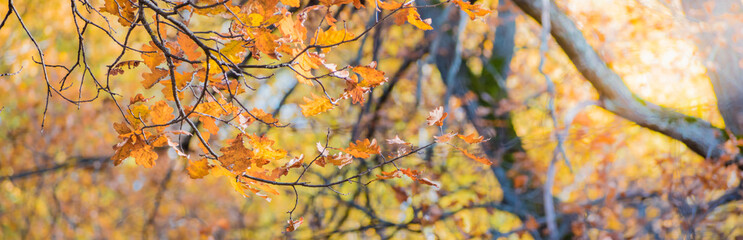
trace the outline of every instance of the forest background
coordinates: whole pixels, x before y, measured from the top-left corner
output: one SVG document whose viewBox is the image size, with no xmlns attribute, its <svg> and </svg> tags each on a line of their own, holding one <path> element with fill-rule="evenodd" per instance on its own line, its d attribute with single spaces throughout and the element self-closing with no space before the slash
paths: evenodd
<svg viewBox="0 0 743 240">
<path fill-rule="evenodd" d="M 299 238 L 496 238 L 519 239 L 600 238 L 733 238 L 741 235 L 741 136 L 743 129 L 743 40 L 743 4 L 732 0 L 621 0 L 481 0 L 476 2 L 321 0 L 202 1 L 126 0 L 84 1 L 7 0 L 0 8 L 0 152 L 0 236 L 4 239 L 91 238 Z"/>
</svg>

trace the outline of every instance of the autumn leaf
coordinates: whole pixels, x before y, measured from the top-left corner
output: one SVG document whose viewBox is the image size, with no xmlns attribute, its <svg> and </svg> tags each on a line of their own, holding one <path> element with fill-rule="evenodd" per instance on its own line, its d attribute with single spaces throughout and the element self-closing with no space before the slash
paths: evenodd
<svg viewBox="0 0 743 240">
<path fill-rule="evenodd" d="M 324 112 L 329 110 L 333 108 L 332 102 L 326 98 L 317 96 L 311 93 L 312 99 L 305 97 L 303 99 L 305 103 L 300 105 L 302 113 L 305 117 L 313 116 Z"/>
<path fill-rule="evenodd" d="M 395 138 L 386 140 L 388 144 L 393 145 L 401 145 L 408 146 L 412 144 L 406 142 L 401 139 L 400 139 L 398 135 L 396 135 Z"/>
<path fill-rule="evenodd" d="M 146 66 L 153 70 L 158 66 L 164 62 L 165 62 L 165 57 L 162 52 L 154 43 L 155 42 L 150 41 L 149 44 L 141 46 L 143 51 L 144 51 L 141 55 L 142 59 Z"/>
<path fill-rule="evenodd" d="M 406 17 L 408 22 L 420 29 L 423 30 L 431 30 L 434 28 L 429 24 L 431 24 L 431 20 L 430 18 L 423 20 L 421 19 L 420 15 L 415 8 L 408 8 L 407 11 L 407 15 Z"/>
<path fill-rule="evenodd" d="M 343 97 L 346 98 L 351 98 L 353 104 L 361 103 L 365 101 L 364 94 L 366 93 L 366 89 L 362 87 L 361 88 L 357 82 L 356 77 L 357 76 L 353 75 L 350 80 L 346 80 L 346 88 L 344 89 L 344 93 Z"/>
<path fill-rule="evenodd" d="M 376 0 L 378 8 L 381 8 L 387 10 L 395 10 L 401 7 L 402 7 L 402 3 L 399 3 L 390 1 L 386 1 Z M 376 10 L 379 11 L 379 9 Z"/>
<path fill-rule="evenodd" d="M 413 180 L 422 184 L 433 186 L 439 189 L 440 184 L 433 181 L 427 178 L 420 176 L 420 172 L 416 170 L 412 170 L 408 168 L 404 169 L 398 169 L 392 172 L 382 172 L 381 175 L 376 175 L 378 179 L 400 178 L 404 175 L 407 176 Z"/>
<path fill-rule="evenodd" d="M 346 31 L 346 29 L 337 30 L 336 27 L 331 27 L 323 32 L 320 28 L 318 31 L 315 38 L 313 38 L 311 43 L 312 45 L 329 46 L 335 45 L 340 43 L 354 38 L 354 34 Z M 324 48 L 323 52 L 327 53 L 331 48 Z"/>
<path fill-rule="evenodd" d="M 142 74 L 143 79 L 141 83 L 145 89 L 148 89 L 152 87 L 157 83 L 163 78 L 168 75 L 168 71 L 163 69 L 155 68 L 153 69 L 150 69 L 151 72 L 146 72 Z"/>
<path fill-rule="evenodd" d="M 124 61 L 120 62 L 114 66 L 113 66 L 109 72 L 109 75 L 114 76 L 124 73 L 124 69 L 131 69 L 136 67 L 139 66 L 142 61 L 136 60 L 130 60 L 128 61 Z"/>
<path fill-rule="evenodd" d="M 450 141 L 450 140 L 457 134 L 453 132 L 449 132 L 451 133 L 443 134 L 440 136 L 434 136 L 435 142 L 440 143 L 445 143 Z"/>
<path fill-rule="evenodd" d="M 478 143 L 483 142 L 484 137 L 483 136 L 479 136 L 475 133 L 473 133 L 471 134 L 466 136 L 461 134 L 458 134 L 457 136 L 466 142 L 470 144 Z"/>
<path fill-rule="evenodd" d="M 377 144 L 376 139 L 369 140 L 368 138 L 363 140 L 357 140 L 356 143 L 350 143 L 348 148 L 341 149 L 341 151 L 345 152 L 355 157 L 360 158 L 366 158 L 370 157 L 370 154 L 378 154 L 381 152 L 380 148 Z"/>
<path fill-rule="evenodd" d="M 275 178 L 278 178 L 282 176 L 286 176 L 288 174 L 289 170 L 290 169 L 294 168 L 298 168 L 302 166 L 302 163 L 304 159 L 304 155 L 303 154 L 301 155 L 293 158 L 287 162 L 287 163 L 280 167 L 273 170 L 271 175 Z"/>
<path fill-rule="evenodd" d="M 474 160 L 484 164 L 487 165 L 492 165 L 493 163 L 491 161 L 484 157 L 478 157 L 468 152 L 465 149 L 457 147 L 455 148 L 460 151 L 466 156 Z"/>
<path fill-rule="evenodd" d="M 102 6 L 99 10 L 103 12 L 109 13 L 113 15 L 118 17 L 118 23 L 125 27 L 129 26 L 134 22 L 136 9 L 130 0 L 105 0 L 104 8 Z"/>
<path fill-rule="evenodd" d="M 336 153 L 337 154 L 325 157 L 324 158 L 324 162 L 327 162 L 332 164 L 336 166 L 340 169 L 344 166 L 345 166 L 353 162 L 353 158 L 350 154 Z"/>
<path fill-rule="evenodd" d="M 303 218 L 301 217 L 297 220 L 288 220 L 288 225 L 286 228 L 286 232 L 292 232 L 296 230 L 303 222 Z"/>
<path fill-rule="evenodd" d="M 293 7 L 299 7 L 300 5 L 300 1 L 298 0 L 281 0 L 282 3 L 288 6 Z"/>
<path fill-rule="evenodd" d="M 189 159 L 189 164 L 187 168 L 187 171 L 191 179 L 199 179 L 209 174 L 209 170 L 214 167 L 214 165 L 210 165 L 207 159 L 203 157 L 203 159 L 196 161 L 190 161 Z"/>
<path fill-rule="evenodd" d="M 432 126 L 434 125 L 439 126 L 443 126 L 443 122 L 446 117 L 447 117 L 448 113 L 444 112 L 443 107 L 444 106 L 439 106 L 439 107 L 435 109 L 430 112 L 428 117 L 427 120 L 426 118 L 428 125 Z"/>
<path fill-rule="evenodd" d="M 225 169 L 228 169 L 234 173 L 240 173 L 244 171 L 251 165 L 251 161 L 250 161 L 253 157 L 253 151 L 245 147 L 243 137 L 244 139 L 244 134 L 239 134 L 233 139 L 227 140 L 227 146 L 220 149 L 223 155 L 219 157 L 219 161 Z"/>
<path fill-rule="evenodd" d="M 179 32 L 177 38 L 177 42 L 180 47 L 180 48 L 189 59 L 193 60 L 198 59 L 201 55 L 202 54 L 199 50 L 199 46 L 190 38 L 185 34 L 181 32 Z"/>
<path fill-rule="evenodd" d="M 164 101 L 160 101 L 151 107 L 151 111 L 150 114 L 152 117 L 152 122 L 155 124 L 160 125 L 168 123 L 169 121 L 173 119 L 174 115 L 172 113 L 174 109 L 167 104 L 168 103 Z"/>
<path fill-rule="evenodd" d="M 384 72 L 375 69 L 376 67 L 376 62 L 372 62 L 367 66 L 357 66 L 352 68 L 352 70 L 360 75 L 362 79 L 358 85 L 361 87 L 366 87 L 371 88 L 379 86 L 388 81 L 388 79 L 384 76 Z"/>
<path fill-rule="evenodd" d="M 473 20 L 479 16 L 484 16 L 490 13 L 491 11 L 484 9 L 479 5 L 475 5 L 459 0 L 453 0 L 453 2 L 459 6 L 464 12 L 468 14 L 472 21 Z"/>
</svg>

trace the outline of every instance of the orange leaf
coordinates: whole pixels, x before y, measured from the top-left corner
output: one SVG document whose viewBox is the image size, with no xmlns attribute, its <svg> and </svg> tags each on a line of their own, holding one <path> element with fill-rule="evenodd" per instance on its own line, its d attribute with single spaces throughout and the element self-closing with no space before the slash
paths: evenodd
<svg viewBox="0 0 743 240">
<path fill-rule="evenodd" d="M 479 136 L 475 133 L 473 133 L 467 136 L 459 134 L 457 136 L 466 142 L 470 144 L 478 143 L 483 142 L 484 137 L 483 136 Z"/>
<path fill-rule="evenodd" d="M 165 101 L 160 101 L 151 107 L 151 111 L 152 121 L 153 123 L 158 125 L 165 124 L 168 122 L 173 119 L 174 115 L 172 113 L 174 109 L 168 105 Z"/>
<path fill-rule="evenodd" d="M 402 3 L 393 2 L 389 1 L 385 1 L 377 0 L 377 6 L 380 8 L 387 10 L 394 10 L 400 8 L 402 5 Z"/>
<path fill-rule="evenodd" d="M 490 13 L 491 11 L 484 9 L 479 5 L 475 5 L 459 0 L 453 0 L 453 2 L 459 6 L 462 10 L 468 14 L 471 19 L 472 20 L 473 20 L 478 16 L 484 16 Z"/>
<path fill-rule="evenodd" d="M 440 143 L 444 143 L 450 141 L 452 137 L 453 138 L 456 133 L 452 132 L 451 132 L 447 134 L 443 134 L 440 136 L 434 136 L 435 142 Z"/>
<path fill-rule="evenodd" d="M 193 60 L 197 59 L 201 56 L 201 52 L 197 50 L 199 50 L 199 46 L 190 38 L 185 34 L 181 32 L 179 32 L 177 38 L 177 42 L 181 49 L 189 59 Z"/>
<path fill-rule="evenodd" d="M 163 69 L 155 68 L 153 69 L 150 69 L 151 72 L 147 72 L 142 74 L 143 79 L 140 83 L 146 88 L 144 89 L 149 89 L 157 83 L 163 78 L 168 75 L 168 71 Z"/>
<path fill-rule="evenodd" d="M 300 1 L 298 0 L 281 0 L 282 3 L 288 6 L 293 7 L 299 7 L 300 5 Z"/>
<path fill-rule="evenodd" d="M 493 164 L 491 161 L 484 157 L 478 157 L 466 151 L 466 150 L 462 148 L 456 147 L 456 149 L 460 151 L 466 156 L 481 163 L 488 165 L 492 165 Z"/>
<path fill-rule="evenodd" d="M 364 93 L 367 92 L 365 88 L 361 87 L 357 84 L 356 77 L 357 76 L 353 75 L 351 77 L 352 80 L 346 80 L 346 88 L 343 90 L 345 91 L 343 97 L 345 98 L 349 97 L 352 99 L 352 103 L 354 104 L 361 103 L 365 101 L 364 97 Z"/>
<path fill-rule="evenodd" d="M 388 79 L 384 76 L 384 72 L 375 69 L 376 67 L 376 62 L 372 62 L 367 66 L 357 66 L 352 68 L 353 71 L 357 73 L 362 77 L 362 81 L 358 85 L 361 87 L 366 87 L 371 88 L 379 86 L 388 81 Z"/>
<path fill-rule="evenodd" d="M 146 51 L 141 54 L 142 58 L 146 66 L 148 66 L 152 71 L 156 67 L 164 62 L 165 62 L 165 57 L 162 53 L 160 49 L 153 43 L 155 42 L 150 41 L 148 45 L 143 45 L 141 50 Z"/>
<path fill-rule="evenodd" d="M 300 105 L 301 110 L 304 116 L 308 117 L 316 115 L 327 111 L 333 108 L 332 102 L 326 98 L 317 96 L 311 93 L 312 99 L 305 97 L 303 99 L 305 103 Z"/>
<path fill-rule="evenodd" d="M 303 222 L 303 218 L 301 216 L 297 221 L 288 220 L 288 226 L 286 227 L 286 231 L 289 232 L 291 232 L 297 229 Z"/>
<path fill-rule="evenodd" d="M 189 159 L 189 164 L 187 168 L 187 171 L 190 177 L 190 178 L 195 179 L 203 178 L 205 176 L 209 174 L 209 170 L 215 166 L 210 164 L 209 164 L 207 159 L 203 157 L 203 159 L 196 161 L 190 161 Z"/>
<path fill-rule="evenodd" d="M 444 106 L 441 106 L 429 112 L 428 118 L 426 119 L 428 124 L 429 125 L 431 126 L 435 125 L 439 126 L 443 126 L 443 122 L 446 117 L 447 117 L 448 113 L 444 112 L 443 107 Z"/>
<path fill-rule="evenodd" d="M 105 0 L 105 5 L 98 10 L 109 13 L 115 16 L 119 17 L 118 22 L 123 26 L 130 26 L 134 22 L 135 18 L 135 14 L 137 9 L 132 5 L 132 1 L 126 0 Z"/>
<path fill-rule="evenodd" d="M 350 143 L 349 147 L 345 149 L 342 149 L 342 151 L 354 156 L 358 158 L 366 158 L 370 157 L 370 154 L 378 154 L 381 152 L 380 148 L 377 144 L 376 139 L 369 140 L 368 138 L 363 140 L 357 140 L 355 144 L 354 143 Z"/>
<path fill-rule="evenodd" d="M 243 172 L 251 165 L 251 161 L 250 161 L 253 157 L 253 151 L 245 147 L 243 139 L 243 134 L 239 133 L 235 139 L 231 139 L 227 141 L 228 146 L 220 149 L 223 155 L 218 158 L 224 168 L 229 170 L 234 173 L 238 174 Z"/>
</svg>

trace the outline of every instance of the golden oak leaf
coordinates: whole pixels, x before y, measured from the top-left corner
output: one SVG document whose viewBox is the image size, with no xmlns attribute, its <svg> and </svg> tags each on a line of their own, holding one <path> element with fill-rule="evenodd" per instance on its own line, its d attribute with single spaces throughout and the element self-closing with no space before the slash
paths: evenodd
<svg viewBox="0 0 743 240">
<path fill-rule="evenodd" d="M 132 106 L 129 106 L 128 113 L 130 114 L 126 115 L 126 117 L 129 121 L 134 129 L 139 129 L 143 123 L 143 122 L 147 122 L 146 121 L 149 116 L 149 112 L 150 112 L 149 108 L 145 105 L 144 105 L 140 103 Z"/>
<path fill-rule="evenodd" d="M 125 122 L 120 123 L 114 122 L 113 124 L 114 128 L 118 134 L 122 135 L 126 137 L 132 133 L 132 131 L 129 127 Z"/>
<path fill-rule="evenodd" d="M 181 32 L 179 32 L 177 38 L 177 42 L 180 47 L 180 48 L 189 59 L 192 60 L 198 59 L 201 55 L 202 54 L 199 50 L 199 46 L 190 38 L 185 34 Z"/>
<path fill-rule="evenodd" d="M 484 157 L 478 157 L 468 152 L 465 149 L 457 147 L 455 148 L 460 151 L 466 156 L 474 160 L 487 165 L 491 165 L 493 164 L 491 161 Z"/>
<path fill-rule="evenodd" d="M 246 190 L 250 190 L 248 186 L 242 182 L 238 181 L 236 181 L 238 175 L 229 170 L 222 166 L 218 165 L 212 169 L 212 174 L 215 176 L 225 176 L 228 181 L 230 184 L 235 190 L 237 192 L 241 194 L 245 197 L 249 197 L 249 196 Z"/>
<path fill-rule="evenodd" d="M 248 136 L 250 143 L 253 147 L 253 156 L 251 162 L 255 164 L 259 168 L 268 163 L 272 161 L 284 158 L 287 154 L 285 150 L 273 148 L 274 141 L 269 139 L 265 136 L 259 136 L 252 134 Z"/>
<path fill-rule="evenodd" d="M 157 68 L 150 69 L 151 72 L 146 72 L 142 74 L 143 79 L 141 83 L 145 89 L 148 89 L 152 87 L 157 83 L 163 78 L 168 75 L 168 71 L 166 70 L 161 69 Z"/>
<path fill-rule="evenodd" d="M 365 102 L 364 95 L 366 91 L 367 90 L 357 84 L 356 76 L 352 75 L 350 80 L 346 80 L 346 87 L 344 90 L 344 97 L 350 97 L 352 100 L 353 104 Z"/>
<path fill-rule="evenodd" d="M 377 6 L 380 8 L 387 10 L 395 10 L 401 7 L 402 7 L 402 3 L 394 2 L 390 1 L 386 1 L 376 0 L 377 2 Z M 378 9 L 377 9 L 378 11 L 380 10 Z"/>
<path fill-rule="evenodd" d="M 354 34 L 346 31 L 345 29 L 337 30 L 336 27 L 331 27 L 325 31 L 323 31 L 320 28 L 316 34 L 317 36 L 313 39 L 311 44 L 315 45 L 326 46 L 330 46 L 334 45 L 350 40 L 354 38 Z M 328 52 L 331 48 L 324 48 L 323 51 Z"/>
<path fill-rule="evenodd" d="M 483 136 L 479 136 L 475 133 L 473 133 L 471 134 L 466 136 L 461 134 L 458 134 L 457 136 L 466 142 L 470 144 L 478 143 L 483 142 L 484 137 Z"/>
<path fill-rule="evenodd" d="M 434 29 L 430 26 L 431 22 L 430 18 L 422 20 L 419 13 L 418 13 L 416 8 L 407 8 L 402 10 L 395 15 L 395 21 L 398 25 L 402 24 L 405 20 L 416 27 L 422 30 L 430 30 Z"/>
<path fill-rule="evenodd" d="M 375 69 L 376 65 L 376 62 L 372 62 L 367 66 L 357 66 L 352 68 L 353 71 L 357 73 L 362 77 L 362 81 L 358 85 L 362 87 L 367 87 L 371 88 L 379 86 L 388 81 L 388 79 L 384 76 L 384 72 Z"/>
<path fill-rule="evenodd" d="M 231 62 L 235 64 L 239 64 L 241 62 L 242 58 L 246 51 L 244 42 L 238 40 L 234 40 L 226 43 L 220 50 L 220 52 L 224 57 L 217 57 L 227 63 Z M 214 71 L 221 71 L 219 67 L 218 68 L 215 62 L 210 70 Z M 223 58 L 225 57 L 228 59 Z"/>
<path fill-rule="evenodd" d="M 174 109 L 167 104 L 168 103 L 164 101 L 160 101 L 151 107 L 151 111 L 152 121 L 155 124 L 159 125 L 168 123 L 168 122 L 174 118 L 174 116 L 172 113 Z"/>
<path fill-rule="evenodd" d="M 209 174 L 209 170 L 215 166 L 210 164 L 209 165 L 208 159 L 204 158 L 203 159 L 196 161 L 190 161 L 189 159 L 189 164 L 187 168 L 188 175 L 193 179 L 199 179 Z"/>
<path fill-rule="evenodd" d="M 490 13 L 491 11 L 484 9 L 479 5 L 475 5 L 459 0 L 453 0 L 453 2 L 459 6 L 462 10 L 468 14 L 471 19 L 472 20 L 473 20 L 478 16 L 484 16 Z"/>
<path fill-rule="evenodd" d="M 244 134 L 240 133 L 233 139 L 227 140 L 227 146 L 220 149 L 223 155 L 219 157 L 219 160 L 224 167 L 234 173 L 238 174 L 244 172 L 251 164 L 251 160 L 253 157 L 253 151 L 245 147 L 243 139 Z"/>
<path fill-rule="evenodd" d="M 354 143 L 350 143 L 348 148 L 340 150 L 347 153 L 355 157 L 360 158 L 366 158 L 370 157 L 370 154 L 379 154 L 381 151 L 375 139 L 369 140 L 370 139 L 358 140 Z"/>
<path fill-rule="evenodd" d="M 298 66 L 294 69 L 297 73 L 297 80 L 301 83 L 311 86 L 314 85 L 311 79 L 307 79 L 313 77 L 311 70 L 316 69 L 323 65 L 324 60 L 323 60 L 321 55 L 316 53 L 306 52 L 303 53 L 297 58 L 296 63 Z"/>
<path fill-rule="evenodd" d="M 353 162 L 353 157 L 349 154 L 337 153 L 337 154 L 325 157 L 324 156 L 324 160 L 336 166 L 340 169 L 344 166 L 349 164 Z"/>
<path fill-rule="evenodd" d="M 448 113 L 444 112 L 443 107 L 444 106 L 439 106 L 439 107 L 435 109 L 430 112 L 428 118 L 426 119 L 428 124 L 428 125 L 432 126 L 435 125 L 439 126 L 443 126 L 443 122 L 446 117 L 447 117 Z"/>
<path fill-rule="evenodd" d="M 142 59 L 146 66 L 148 66 L 152 71 L 156 67 L 164 62 L 165 62 L 165 57 L 162 52 L 154 43 L 155 42 L 150 41 L 148 45 L 143 45 L 141 50 L 145 51 L 141 54 Z"/>
<path fill-rule="evenodd" d="M 447 134 L 443 134 L 440 136 L 434 136 L 435 142 L 440 143 L 444 143 L 449 141 L 457 134 L 453 132 L 451 132 Z"/>
<path fill-rule="evenodd" d="M 278 119 L 275 119 L 272 114 L 264 112 L 262 109 L 257 108 L 253 108 L 253 109 L 249 111 L 255 118 L 267 124 L 276 124 L 278 125 L 279 123 Z"/>
<path fill-rule="evenodd" d="M 143 166 L 147 168 L 151 168 L 155 165 L 154 161 L 158 158 L 158 154 L 154 152 L 153 147 L 144 143 L 141 139 L 135 143 L 133 148 L 129 156 L 134 158 L 137 165 Z"/>
<path fill-rule="evenodd" d="M 316 115 L 327 111 L 333 108 L 333 104 L 328 99 L 323 97 L 319 97 L 312 93 L 312 99 L 305 97 L 303 99 L 305 103 L 300 105 L 301 110 L 304 116 L 308 117 Z"/>
<path fill-rule="evenodd" d="M 293 7 L 299 7 L 300 5 L 300 1 L 298 0 L 281 0 L 282 3 L 288 6 Z"/>
<path fill-rule="evenodd" d="M 256 31 L 255 44 L 256 49 L 274 59 L 277 59 L 276 50 L 279 47 L 277 42 L 278 38 L 277 36 L 273 34 L 269 31 L 264 29 L 265 30 L 260 30 Z M 235 64 L 239 63 L 239 61 L 233 61 Z"/>
<path fill-rule="evenodd" d="M 302 162 L 304 158 L 304 157 L 303 153 L 302 155 L 293 158 L 284 165 L 280 167 L 273 170 L 272 169 L 272 174 L 271 174 L 273 178 L 278 178 L 282 176 L 286 176 L 288 174 L 289 170 L 290 169 L 294 168 L 298 168 L 302 166 Z"/>
<path fill-rule="evenodd" d="M 132 1 L 128 0 L 105 0 L 104 8 L 102 6 L 99 10 L 103 12 L 106 12 L 118 17 L 118 22 L 123 26 L 128 27 L 134 22 L 135 18 L 135 14 L 137 9 L 132 5 Z"/>
</svg>

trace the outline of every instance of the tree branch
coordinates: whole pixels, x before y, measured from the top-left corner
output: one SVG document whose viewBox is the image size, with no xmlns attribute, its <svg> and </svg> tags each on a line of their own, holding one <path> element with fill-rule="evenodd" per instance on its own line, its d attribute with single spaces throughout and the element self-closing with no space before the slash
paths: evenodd
<svg viewBox="0 0 743 240">
<path fill-rule="evenodd" d="M 587 42 L 582 33 L 571 20 L 556 7 L 554 3 L 550 1 L 549 8 L 550 22 L 552 26 L 551 34 L 578 70 L 594 87 L 599 93 L 601 106 L 607 110 L 639 125 L 681 141 L 693 151 L 701 156 L 714 159 L 723 155 L 722 149 L 718 148 L 724 141 L 724 133 L 719 129 L 714 127 L 708 122 L 701 119 L 676 112 L 668 108 L 662 107 L 646 101 L 633 94 L 625 84 L 619 75 L 608 67 L 595 51 Z M 542 7 L 538 0 L 514 0 L 517 6 L 522 9 L 525 13 L 541 23 L 540 17 Z"/>
</svg>

